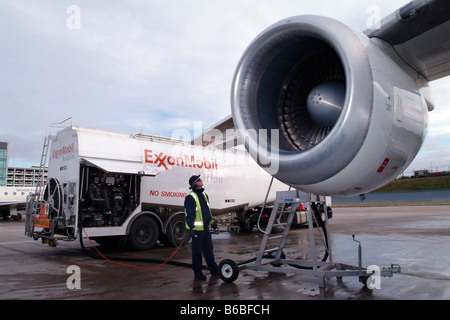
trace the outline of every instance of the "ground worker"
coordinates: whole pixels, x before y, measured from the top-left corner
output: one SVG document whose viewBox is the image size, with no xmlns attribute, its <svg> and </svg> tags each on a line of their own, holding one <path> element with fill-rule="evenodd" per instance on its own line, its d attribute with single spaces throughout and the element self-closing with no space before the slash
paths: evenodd
<svg viewBox="0 0 450 320">
<path fill-rule="evenodd" d="M 202 273 L 202 252 L 211 275 L 218 275 L 218 266 L 215 261 L 213 252 L 213 248 L 209 226 L 210 224 L 215 229 L 218 227 L 212 218 L 212 214 L 209 205 L 209 199 L 205 192 L 204 193 L 203 183 L 199 175 L 194 175 L 189 179 L 189 183 L 191 191 L 186 197 L 184 202 L 186 222 L 186 227 L 192 239 L 192 266 L 195 279 L 200 280 L 206 280 L 206 276 Z"/>
</svg>

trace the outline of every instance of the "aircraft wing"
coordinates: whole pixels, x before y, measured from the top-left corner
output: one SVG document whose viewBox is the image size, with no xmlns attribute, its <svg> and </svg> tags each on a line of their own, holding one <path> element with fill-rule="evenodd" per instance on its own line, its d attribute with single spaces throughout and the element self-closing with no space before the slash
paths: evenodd
<svg viewBox="0 0 450 320">
<path fill-rule="evenodd" d="M 14 209 L 21 206 L 25 206 L 26 204 L 26 202 L 20 201 L 12 201 L 8 202 L 0 202 L 0 211 L 7 209 Z"/>
<path fill-rule="evenodd" d="M 11 201 L 9 202 L 0 202 L 0 208 L 2 208 L 8 206 L 17 205 L 21 205 L 21 204 L 25 205 L 27 203 L 24 201 Z"/>
<path fill-rule="evenodd" d="M 428 81 L 435 80 L 450 75 L 450 1 L 446 0 L 414 0 L 381 20 L 380 24 L 374 28 L 367 29 L 363 33 L 372 38 L 379 38 L 385 41 L 391 45 L 398 55 L 411 69 L 406 71 L 415 79 L 422 75 Z"/>
<path fill-rule="evenodd" d="M 213 146 L 222 150 L 229 149 L 238 145 L 241 144 L 235 130 L 233 119 L 231 114 L 226 117 L 205 131 L 200 135 L 194 138 L 191 142 L 194 145 L 198 145 L 206 147 L 209 146 Z"/>
</svg>

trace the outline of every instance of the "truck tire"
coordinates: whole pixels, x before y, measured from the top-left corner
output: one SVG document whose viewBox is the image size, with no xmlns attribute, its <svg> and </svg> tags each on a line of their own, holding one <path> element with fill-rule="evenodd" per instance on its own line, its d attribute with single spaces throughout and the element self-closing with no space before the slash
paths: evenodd
<svg viewBox="0 0 450 320">
<path fill-rule="evenodd" d="M 132 224 L 128 236 L 128 245 L 132 250 L 141 251 L 148 250 L 155 246 L 158 239 L 159 233 L 158 227 L 155 220 L 151 217 L 147 215 L 139 216 Z"/>
<path fill-rule="evenodd" d="M 239 222 L 240 230 L 244 232 L 251 232 L 255 226 L 257 222 L 258 218 L 258 215 L 254 213 L 247 213 Z"/>
<path fill-rule="evenodd" d="M 185 219 L 184 215 L 175 215 L 170 221 L 166 229 L 166 235 L 167 241 L 170 246 L 177 247 L 183 242 L 188 234 L 185 224 Z M 183 245 L 187 244 L 188 240 L 186 241 L 185 241 Z"/>
</svg>

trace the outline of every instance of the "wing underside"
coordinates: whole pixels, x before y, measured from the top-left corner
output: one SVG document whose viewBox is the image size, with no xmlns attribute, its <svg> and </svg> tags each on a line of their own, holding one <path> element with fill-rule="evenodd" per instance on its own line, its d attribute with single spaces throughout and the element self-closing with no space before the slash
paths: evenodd
<svg viewBox="0 0 450 320">
<path fill-rule="evenodd" d="M 213 146 L 221 150 L 229 149 L 234 147 L 240 144 L 240 142 L 234 126 L 232 115 L 231 114 L 214 125 L 210 128 L 206 130 L 200 135 L 194 138 L 191 142 L 192 144 L 206 147 Z"/>
<path fill-rule="evenodd" d="M 450 1 L 446 0 L 416 0 L 409 3 L 383 19 L 378 26 L 365 30 L 364 33 L 371 38 L 378 38 L 390 44 L 402 60 L 410 67 L 408 71 L 413 78 L 422 77 L 427 81 L 433 81 L 450 75 Z"/>
</svg>

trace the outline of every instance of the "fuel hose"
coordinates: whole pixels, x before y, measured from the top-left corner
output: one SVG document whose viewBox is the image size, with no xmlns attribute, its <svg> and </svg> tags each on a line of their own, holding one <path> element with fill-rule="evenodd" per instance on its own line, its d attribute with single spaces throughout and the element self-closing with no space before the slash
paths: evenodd
<svg viewBox="0 0 450 320">
<path fill-rule="evenodd" d="M 178 247 L 169 258 L 165 260 L 159 259 L 137 258 L 113 257 L 107 257 L 99 251 L 97 247 L 95 246 L 84 228 L 80 228 L 80 244 L 83 252 L 90 257 L 94 259 L 105 260 L 116 265 L 144 270 L 148 271 L 155 270 L 162 266 L 166 264 L 184 267 L 192 268 L 192 264 L 176 261 L 171 260 L 174 256 L 189 238 L 188 234 Z M 116 261 L 129 262 L 138 262 L 159 264 L 158 266 L 151 268 L 146 268 L 118 262 Z M 98 255 L 94 255 L 88 250 L 86 248 L 83 241 L 82 230 L 91 244 L 93 248 L 97 251 Z M 203 270 L 208 268 L 206 266 L 202 266 Z"/>
</svg>

